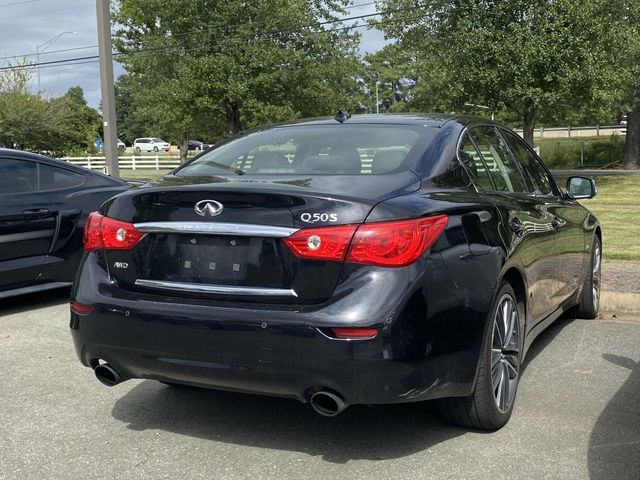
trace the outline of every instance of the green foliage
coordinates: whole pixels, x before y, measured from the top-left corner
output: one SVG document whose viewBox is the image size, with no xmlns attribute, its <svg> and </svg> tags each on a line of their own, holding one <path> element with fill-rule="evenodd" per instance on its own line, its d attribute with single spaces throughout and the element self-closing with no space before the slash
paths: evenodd
<svg viewBox="0 0 640 480">
<path fill-rule="evenodd" d="M 402 49 L 413 57 L 417 81 L 413 108 L 424 110 L 448 110 L 465 111 L 464 103 L 488 105 L 495 112 L 505 109 L 520 118 L 527 132 L 531 134 L 536 116 L 579 109 L 586 103 L 595 104 L 603 102 L 604 88 L 615 75 L 610 56 L 616 46 L 614 33 L 620 11 L 604 0 L 553 0 L 515 0 L 507 2 L 487 2 L 483 0 L 465 0 L 434 2 L 416 5 L 413 0 L 385 0 L 377 5 L 391 12 L 383 16 L 381 27 L 387 35 L 398 39 Z"/>
<path fill-rule="evenodd" d="M 535 143 L 540 149 L 540 156 L 548 167 L 552 169 L 571 169 L 580 167 L 582 158 L 584 167 L 598 167 L 609 166 L 622 163 L 624 144 L 624 137 L 613 135 L 607 138 L 582 138 L 560 139 L 536 139 Z"/>
<path fill-rule="evenodd" d="M 113 15 L 121 27 L 116 31 L 116 48 L 126 54 L 120 57 L 135 87 L 130 104 L 135 106 L 137 117 L 146 119 L 170 139 L 186 142 L 192 134 L 215 126 L 217 135 L 236 133 L 243 126 L 329 113 L 351 106 L 357 68 L 356 35 L 321 28 L 317 22 L 331 18 L 330 11 L 341 10 L 338 2 L 276 1 L 261 0 L 252 2 L 232 0 L 226 2 L 179 0 L 122 0 Z"/>
<path fill-rule="evenodd" d="M 22 63 L 23 68 L 0 72 L 0 143 L 7 145 L 17 144 L 22 148 L 57 155 L 61 155 L 73 149 L 88 149 L 99 133 L 100 118 L 95 110 L 87 106 L 82 89 L 78 87 L 71 88 L 64 96 L 48 100 L 28 92 L 27 87 L 32 71 L 28 63 Z"/>
</svg>

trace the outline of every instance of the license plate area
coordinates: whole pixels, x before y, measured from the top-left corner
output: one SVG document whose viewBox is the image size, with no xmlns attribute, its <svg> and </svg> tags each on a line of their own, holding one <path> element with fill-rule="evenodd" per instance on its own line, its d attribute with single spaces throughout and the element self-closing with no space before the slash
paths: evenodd
<svg viewBox="0 0 640 480">
<path fill-rule="evenodd" d="M 287 287 L 282 262 L 278 248 L 278 240 L 269 238 L 217 235 L 171 234 L 155 234 L 151 252 L 147 257 L 147 262 L 142 274 L 144 278 L 154 280 L 221 285 L 267 287 L 282 288 Z"/>
</svg>

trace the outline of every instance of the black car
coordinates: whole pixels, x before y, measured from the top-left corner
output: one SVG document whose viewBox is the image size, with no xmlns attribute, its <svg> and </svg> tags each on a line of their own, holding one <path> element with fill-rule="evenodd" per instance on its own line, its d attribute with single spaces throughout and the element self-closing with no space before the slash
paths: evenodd
<svg viewBox="0 0 640 480">
<path fill-rule="evenodd" d="M 43 156 L 15 150 L 0 149 L 0 298 L 71 285 L 82 257 L 83 226 L 88 215 L 110 197 L 127 189 L 128 183 L 57 160 Z"/>
<path fill-rule="evenodd" d="M 205 149 L 204 144 L 203 142 L 195 140 L 190 140 L 188 143 L 188 150 L 200 151 Z"/>
<path fill-rule="evenodd" d="M 512 411 L 523 358 L 534 337 L 569 308 L 578 316 L 592 318 L 597 314 L 600 282 L 601 230 L 596 218 L 571 195 L 574 185 L 587 189 L 582 198 L 595 195 L 593 180 L 574 176 L 564 194 L 534 152 L 510 130 L 483 119 L 413 115 L 340 116 L 257 129 L 220 145 L 160 179 L 109 200 L 89 220 L 83 262 L 72 293 L 71 330 L 79 358 L 107 386 L 132 378 L 287 397 L 310 403 L 317 412 L 332 417 L 351 404 L 381 404 L 438 399 L 446 418 L 475 428 L 496 429 L 505 424 Z"/>
</svg>

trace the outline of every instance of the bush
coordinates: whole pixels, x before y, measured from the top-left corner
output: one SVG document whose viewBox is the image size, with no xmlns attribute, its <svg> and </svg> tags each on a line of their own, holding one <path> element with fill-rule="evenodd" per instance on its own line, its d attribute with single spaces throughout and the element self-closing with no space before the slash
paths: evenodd
<svg viewBox="0 0 640 480">
<path fill-rule="evenodd" d="M 564 169 L 581 168 L 581 156 L 583 157 L 583 167 L 599 168 L 622 162 L 624 147 L 624 136 L 612 136 L 608 138 L 578 138 L 556 139 L 536 139 L 535 144 L 540 147 L 540 156 L 548 167 L 552 169 Z"/>
</svg>

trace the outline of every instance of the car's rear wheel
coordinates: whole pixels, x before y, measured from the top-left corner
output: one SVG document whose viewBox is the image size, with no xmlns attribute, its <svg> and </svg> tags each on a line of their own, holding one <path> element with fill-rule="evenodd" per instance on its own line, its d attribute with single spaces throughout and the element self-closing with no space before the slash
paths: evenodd
<svg viewBox="0 0 640 480">
<path fill-rule="evenodd" d="M 601 284 L 601 272 L 602 250 L 600 239 L 594 235 L 593 245 L 591 255 L 590 269 L 587 273 L 580 298 L 580 302 L 575 308 L 574 313 L 577 318 L 590 319 L 596 318 L 599 308 Z"/>
<path fill-rule="evenodd" d="M 462 398 L 447 398 L 440 401 L 440 410 L 446 420 L 463 426 L 488 430 L 496 430 L 505 425 L 511 416 L 519 380 L 524 332 L 524 309 L 521 301 L 519 302 L 512 287 L 508 283 L 502 282 L 490 315 L 491 326 L 484 342 L 481 354 L 478 376 L 474 392 L 471 396 Z"/>
<path fill-rule="evenodd" d="M 141 151 L 140 147 L 135 147 L 135 149 L 134 149 L 136 153 L 140 153 Z"/>
<path fill-rule="evenodd" d="M 153 149 L 154 152 L 158 152 L 159 150 L 157 146 L 154 146 Z"/>
</svg>

